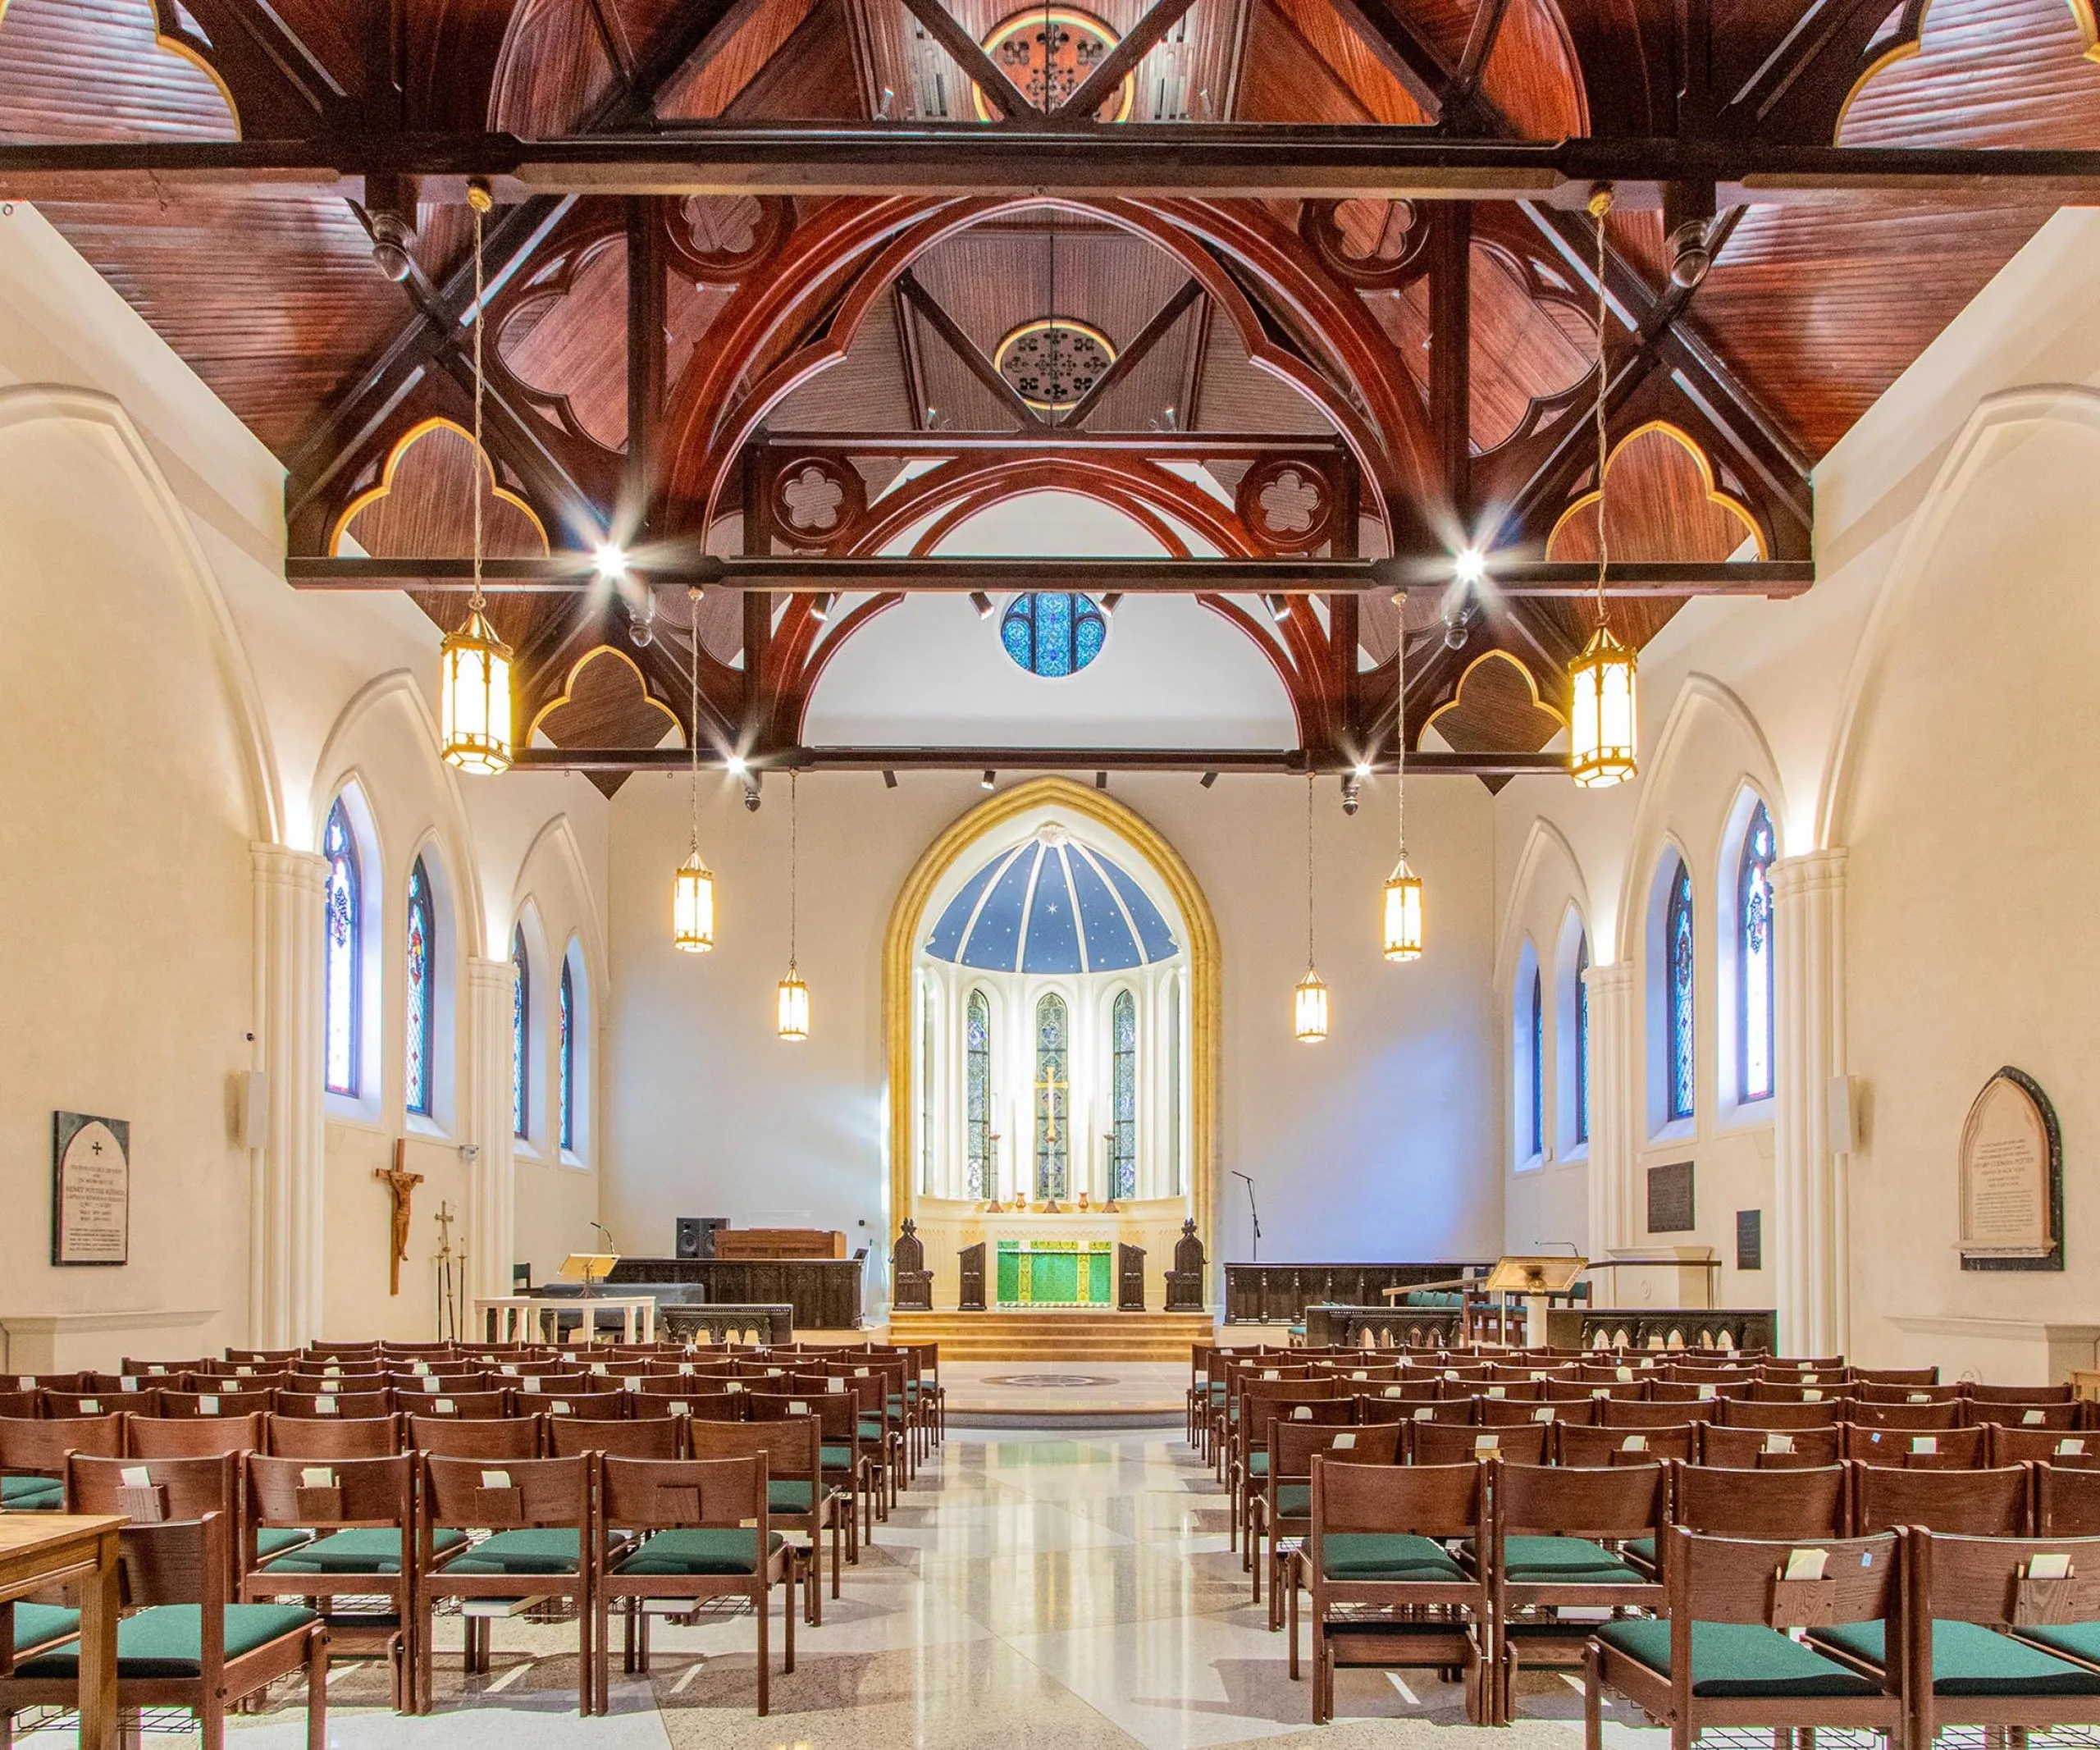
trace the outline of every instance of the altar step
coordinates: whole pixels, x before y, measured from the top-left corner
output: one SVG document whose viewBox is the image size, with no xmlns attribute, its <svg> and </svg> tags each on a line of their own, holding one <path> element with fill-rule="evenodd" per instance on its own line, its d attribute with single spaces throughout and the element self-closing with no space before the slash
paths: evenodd
<svg viewBox="0 0 2100 1750">
<path fill-rule="evenodd" d="M 888 1339 L 897 1343 L 937 1343 L 943 1361 L 1008 1361 L 1062 1364 L 1112 1361 L 1170 1361 L 1187 1364 L 1193 1343 L 1213 1340 L 1215 1323 L 1210 1313 L 1117 1313 L 1076 1310 L 891 1312 Z"/>
</svg>

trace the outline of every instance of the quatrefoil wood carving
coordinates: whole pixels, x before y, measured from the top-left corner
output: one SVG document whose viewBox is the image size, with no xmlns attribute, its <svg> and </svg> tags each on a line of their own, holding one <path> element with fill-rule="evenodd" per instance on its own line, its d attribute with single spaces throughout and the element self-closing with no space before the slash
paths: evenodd
<svg viewBox="0 0 2100 1750">
<path fill-rule="evenodd" d="M 792 544 L 806 549 L 829 546 L 857 524 L 865 511 L 865 488 L 856 469 L 832 457 L 806 456 L 787 462 L 774 475 L 771 496 L 773 517 L 778 535 Z"/>
<path fill-rule="evenodd" d="M 1294 457 L 1272 457 L 1258 463 L 1244 474 L 1235 493 L 1237 510 L 1253 537 L 1264 547 L 1276 552 L 1303 552 L 1329 541 L 1335 521 L 1335 501 L 1332 485 L 1318 463 Z"/>
</svg>

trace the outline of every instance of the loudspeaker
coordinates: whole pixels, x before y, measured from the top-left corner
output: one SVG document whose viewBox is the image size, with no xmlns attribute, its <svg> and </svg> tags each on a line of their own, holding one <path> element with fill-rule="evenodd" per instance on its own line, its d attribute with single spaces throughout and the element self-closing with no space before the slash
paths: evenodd
<svg viewBox="0 0 2100 1750">
<path fill-rule="evenodd" d="M 250 1069 L 240 1078 L 240 1131 L 242 1146 L 251 1152 L 264 1147 L 267 1112 L 267 1076 L 264 1071 Z"/>
<path fill-rule="evenodd" d="M 1863 1102 L 1864 1089 L 1858 1077 L 1838 1074 L 1829 1078 L 1827 1095 L 1828 1145 L 1833 1154 L 1848 1155 L 1857 1149 L 1862 1139 Z"/>
<path fill-rule="evenodd" d="M 715 1254 L 715 1234 L 731 1225 L 728 1218 L 678 1218 L 675 1225 L 675 1256 L 681 1259 L 712 1259 Z"/>
</svg>

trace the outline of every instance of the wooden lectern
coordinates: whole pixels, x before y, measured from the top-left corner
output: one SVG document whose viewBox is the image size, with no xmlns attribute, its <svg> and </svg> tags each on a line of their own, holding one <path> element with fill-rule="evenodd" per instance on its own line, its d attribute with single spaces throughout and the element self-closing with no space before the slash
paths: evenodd
<svg viewBox="0 0 2100 1750">
<path fill-rule="evenodd" d="M 591 1293 L 594 1285 L 604 1282 L 619 1261 L 619 1254 L 577 1254 L 568 1255 L 558 1268 L 557 1275 L 562 1280 L 581 1282 L 586 1296 Z"/>
<path fill-rule="evenodd" d="M 1586 1257 L 1564 1254 L 1505 1254 L 1499 1259 L 1480 1286 L 1486 1294 L 1521 1297 L 1526 1308 L 1526 1346 L 1540 1346 L 1546 1341 L 1546 1312 L 1553 1299 L 1572 1299 L 1575 1283 L 1589 1265 Z"/>
</svg>

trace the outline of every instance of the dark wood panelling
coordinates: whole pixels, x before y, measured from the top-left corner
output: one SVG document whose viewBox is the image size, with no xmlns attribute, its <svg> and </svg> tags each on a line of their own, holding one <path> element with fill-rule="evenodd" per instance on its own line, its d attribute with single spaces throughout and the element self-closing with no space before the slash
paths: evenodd
<svg viewBox="0 0 2100 1750">
<path fill-rule="evenodd" d="M 1554 140 L 1587 131 L 1580 81 L 1557 16 L 1548 0 L 1508 0 L 1500 30 L 1482 75 L 1481 94 L 1527 138 Z"/>
<path fill-rule="evenodd" d="M 649 747 L 663 743 L 668 736 L 683 741 L 678 718 L 663 701 L 652 697 L 629 651 L 600 645 L 586 654 L 567 677 L 563 694 L 541 711 L 533 728 L 559 746 L 568 747 Z"/>
<path fill-rule="evenodd" d="M 215 80 L 185 56 L 158 47 L 148 0 L 10 0 L 0 11 L 0 138 L 10 140 L 91 140 L 163 136 L 206 139 L 235 138 L 235 121 Z"/>
<path fill-rule="evenodd" d="M 2100 64 L 2086 57 L 2084 36 L 2066 0 L 1936 0 L 1929 11 L 1920 53 L 1885 66 L 1858 91 L 1839 131 L 1840 143 L 1856 145 L 2084 146 L 2100 144 Z"/>
<path fill-rule="evenodd" d="M 1518 657 L 1505 651 L 1480 651 L 1477 656 L 1470 647 L 1464 654 L 1472 663 L 1465 669 L 1456 700 L 1432 715 L 1426 724 L 1456 752 L 1514 749 L 1532 751 L 1544 747 L 1565 726 L 1561 718 L 1539 703 L 1534 692 L 1545 697 L 1558 697 L 1560 678 L 1551 675 L 1542 687 L 1535 680 L 1532 670 Z"/>
</svg>

